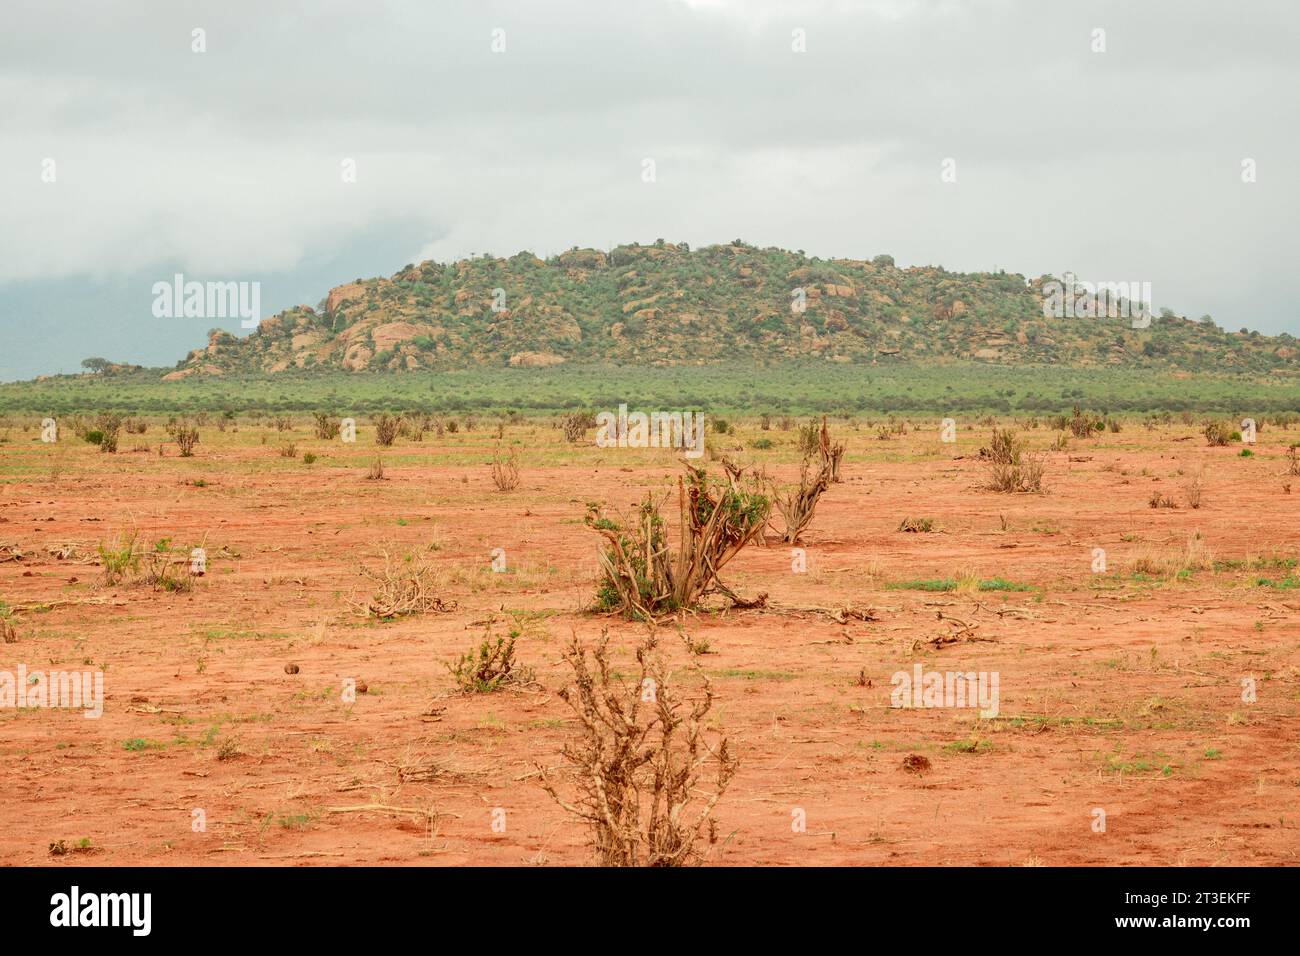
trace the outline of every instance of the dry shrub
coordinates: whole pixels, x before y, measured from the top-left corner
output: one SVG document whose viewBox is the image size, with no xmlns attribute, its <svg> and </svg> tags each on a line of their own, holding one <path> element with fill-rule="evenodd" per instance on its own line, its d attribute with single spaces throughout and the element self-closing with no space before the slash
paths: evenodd
<svg viewBox="0 0 1300 956">
<path fill-rule="evenodd" d="M 585 436 L 587 430 L 596 426 L 596 418 L 590 411 L 576 411 L 565 415 L 561 420 L 561 424 L 566 440 L 572 443 L 580 442 Z"/>
<path fill-rule="evenodd" d="M 0 644 L 11 644 L 19 642 L 17 632 L 7 608 L 0 606 Z"/>
<path fill-rule="evenodd" d="M 426 433 L 430 430 L 431 420 L 428 415 L 420 412 L 407 412 L 402 418 L 402 422 L 399 433 L 404 437 L 417 442 L 422 442 Z"/>
<path fill-rule="evenodd" d="M 1153 509 L 1177 509 L 1177 504 L 1173 499 L 1156 490 L 1152 494 L 1149 500 L 1149 507 Z"/>
<path fill-rule="evenodd" d="M 1300 476 L 1300 457 L 1296 451 L 1300 448 L 1300 444 L 1292 443 L 1287 450 L 1286 455 L 1288 466 L 1287 474 L 1291 476 Z"/>
<path fill-rule="evenodd" d="M 1072 416 L 1067 422 L 1070 433 L 1077 438 L 1084 438 L 1089 437 L 1096 431 L 1102 430 L 1106 427 L 1105 420 L 1082 412 L 1079 406 L 1075 404 Z"/>
<path fill-rule="evenodd" d="M 280 415 L 273 418 L 273 423 L 277 431 L 282 433 L 291 430 L 294 426 L 292 418 L 287 415 Z"/>
<path fill-rule="evenodd" d="M 782 541 L 795 544 L 813 519 L 818 500 L 831 481 L 830 463 L 823 458 L 814 471 L 811 455 L 807 455 L 801 460 L 799 484 L 781 489 L 775 481 L 769 482 L 775 507 L 784 520 L 785 528 L 782 534 Z"/>
<path fill-rule="evenodd" d="M 933 523 L 931 519 L 925 518 L 905 517 L 900 523 L 898 530 L 901 532 L 916 533 L 930 533 L 933 529 Z"/>
<path fill-rule="evenodd" d="M 384 480 L 385 475 L 383 462 L 381 456 L 377 456 L 365 475 L 365 480 Z"/>
<path fill-rule="evenodd" d="M 98 442 L 101 453 L 116 453 L 120 434 L 126 419 L 122 414 L 114 412 L 104 412 L 97 416 L 94 431 L 98 433 L 100 437 Z"/>
<path fill-rule="evenodd" d="M 402 420 L 401 416 L 394 416 L 382 412 L 374 421 L 376 432 L 376 441 L 379 446 L 388 447 L 393 444 L 401 428 Z"/>
<path fill-rule="evenodd" d="M 1205 471 L 1204 466 L 1200 466 L 1187 477 L 1183 484 L 1183 489 L 1188 507 L 1198 509 L 1202 506 L 1204 499 L 1204 483 Z"/>
<path fill-rule="evenodd" d="M 190 563 L 188 557 L 176 557 L 168 551 L 155 550 L 145 555 L 141 581 L 155 589 L 176 593 L 185 593 L 193 590 L 193 577 L 190 572 Z"/>
<path fill-rule="evenodd" d="M 194 446 L 199 442 L 199 433 L 197 427 L 191 425 L 187 418 L 171 419 L 166 428 L 168 435 L 177 443 L 182 457 L 192 457 Z"/>
<path fill-rule="evenodd" d="M 986 461 L 990 476 L 989 490 L 1005 493 L 1040 493 L 1042 489 L 1043 464 L 1039 457 L 1026 452 L 1026 443 L 1015 436 L 1011 429 L 1001 429 L 994 426 L 990 446 L 980 450 Z"/>
<path fill-rule="evenodd" d="M 1226 446 L 1238 436 L 1231 424 L 1220 421 L 1211 421 L 1206 424 L 1203 430 L 1208 445 L 1214 447 Z"/>
<path fill-rule="evenodd" d="M 491 472 L 493 482 L 498 491 L 507 492 L 515 490 L 520 480 L 517 449 L 511 448 L 507 456 L 502 457 L 499 442 L 494 452 Z"/>
<path fill-rule="evenodd" d="M 666 523 L 660 509 L 665 499 L 647 495 L 632 522 L 618 522 L 604 516 L 597 504 L 589 504 L 585 523 L 604 537 L 609 545 L 599 553 L 602 575 L 598 587 L 596 607 L 605 612 L 619 612 L 651 622 L 680 609 L 694 606 L 706 595 L 715 591 L 739 601 L 718 577 L 725 565 L 762 532 L 771 513 L 768 498 L 757 492 L 758 481 L 752 477 L 746 482 L 730 474 L 726 483 L 710 482 L 705 471 L 688 465 L 686 478 L 678 480 L 679 518 L 677 548 L 670 548 Z"/>
<path fill-rule="evenodd" d="M 575 775 L 576 796 L 565 799 L 549 769 L 539 766 L 542 787 L 560 806 L 588 826 L 599 866 L 688 866 L 703 863 L 717 835 L 713 811 L 737 771 L 738 763 L 729 754 L 725 737 L 712 747 L 704 737 L 704 722 L 714 702 L 712 687 L 697 667 L 704 691 L 685 704 L 670 685 L 672 680 L 651 639 L 637 647 L 638 679 L 626 684 L 610 672 L 607 631 L 590 652 L 574 637 L 564 656 L 574 672 L 574 684 L 560 692 L 581 724 L 581 735 L 564 746 L 563 755 Z M 702 771 L 711 764 L 714 772 L 711 793 L 702 789 Z"/>
<path fill-rule="evenodd" d="M 298 453 L 297 445 L 292 441 L 284 443 L 280 448 L 279 453 L 280 457 L 285 458 L 296 458 Z"/>
<path fill-rule="evenodd" d="M 442 590 L 442 577 L 424 556 L 415 552 L 396 559 L 383 550 L 383 567 L 378 569 L 362 568 L 362 573 L 375 587 L 374 593 L 368 601 L 348 601 L 354 611 L 361 616 L 388 619 L 433 611 L 449 611 L 455 609 L 455 602 L 444 602 L 438 593 Z"/>
<path fill-rule="evenodd" d="M 830 481 L 836 483 L 841 481 L 839 472 L 846 446 L 841 442 L 832 442 L 826 424 L 826 420 L 824 416 L 818 438 L 818 449 L 825 466 L 829 469 Z"/>
<path fill-rule="evenodd" d="M 315 412 L 314 417 L 314 433 L 317 438 L 323 440 L 331 440 L 339 436 L 341 428 L 341 419 L 325 412 Z"/>
</svg>

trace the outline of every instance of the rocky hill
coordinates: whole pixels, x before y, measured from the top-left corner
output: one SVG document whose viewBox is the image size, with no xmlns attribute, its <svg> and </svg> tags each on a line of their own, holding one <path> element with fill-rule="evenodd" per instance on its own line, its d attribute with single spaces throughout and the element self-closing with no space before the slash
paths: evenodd
<svg viewBox="0 0 1300 956">
<path fill-rule="evenodd" d="M 335 288 L 314 308 L 301 305 L 264 320 L 247 338 L 216 330 L 165 378 L 299 369 L 409 371 L 487 366 L 539 367 L 563 363 L 678 365 L 734 360 L 766 364 L 813 358 L 835 363 L 940 362 L 961 359 L 996 363 L 1150 367 L 1187 370 L 1262 371 L 1300 369 L 1300 344 L 1292 337 L 1220 330 L 1206 317 L 1193 321 L 1165 312 L 1138 329 L 1126 318 L 1045 318 L 1044 285 L 1055 280 L 1008 273 L 951 273 L 940 267 L 897 268 L 889 255 L 868 261 L 811 258 L 799 253 L 736 242 L 697 249 L 662 241 L 604 251 L 577 248 L 546 260 L 525 251 L 506 259 L 483 257 L 446 264 L 409 265 L 390 278 L 361 279 Z"/>
</svg>

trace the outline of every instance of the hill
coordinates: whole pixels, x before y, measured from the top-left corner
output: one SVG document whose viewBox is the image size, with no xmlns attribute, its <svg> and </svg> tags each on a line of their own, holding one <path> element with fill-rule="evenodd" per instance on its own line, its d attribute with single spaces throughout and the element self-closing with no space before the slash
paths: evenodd
<svg viewBox="0 0 1300 956">
<path fill-rule="evenodd" d="M 587 364 L 671 366 L 741 361 L 767 366 L 794 360 L 851 364 L 982 362 L 997 364 L 1253 372 L 1300 369 L 1300 349 L 1292 336 L 1223 331 L 1207 320 L 1193 321 L 1164 311 L 1145 328 L 1132 328 L 1128 318 L 1054 318 L 1043 315 L 1046 276 L 1031 280 L 1015 273 L 954 273 L 937 266 L 898 268 L 889 255 L 867 260 L 809 258 L 800 252 L 754 247 L 739 241 L 692 250 L 684 244 L 625 245 L 604 251 L 577 248 L 545 260 L 525 251 L 508 258 L 479 257 L 448 264 L 410 264 L 390 278 L 360 279 L 333 289 L 316 307 L 298 306 L 266 319 L 244 339 L 218 329 L 164 378 L 313 370 L 404 371 Z"/>
</svg>

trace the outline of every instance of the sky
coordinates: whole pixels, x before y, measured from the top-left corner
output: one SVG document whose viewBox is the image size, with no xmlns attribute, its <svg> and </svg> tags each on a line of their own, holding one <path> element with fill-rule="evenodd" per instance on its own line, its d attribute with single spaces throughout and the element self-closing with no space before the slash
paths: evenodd
<svg viewBox="0 0 1300 956">
<path fill-rule="evenodd" d="M 1002 0 L 492 0 L 255 2 L 248 0 L 6 0 L 0 43 L 0 381 L 78 370 L 83 357 L 170 367 L 218 326 L 241 335 L 240 320 L 155 316 L 153 285 L 179 272 L 192 281 L 260 282 L 263 317 L 295 304 L 316 305 L 332 286 L 420 261 L 668 240 L 699 246 L 736 239 L 828 257 L 894 256 L 898 264 L 1151 283 L 1154 306 L 1234 328 L 1300 334 L 1300 314 L 1289 280 L 1295 269 L 1300 86 L 1300 4 L 1289 2 Z"/>
</svg>

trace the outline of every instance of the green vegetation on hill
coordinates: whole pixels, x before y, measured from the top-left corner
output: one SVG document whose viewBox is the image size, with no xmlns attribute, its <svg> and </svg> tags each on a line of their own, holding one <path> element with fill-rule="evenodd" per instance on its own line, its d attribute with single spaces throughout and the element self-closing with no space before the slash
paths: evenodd
<svg viewBox="0 0 1300 956">
<path fill-rule="evenodd" d="M 661 241 L 649 246 L 625 245 L 606 252 L 577 248 L 544 261 L 525 251 L 506 259 L 483 257 L 446 264 L 408 265 L 391 278 L 361 279 L 333 290 L 315 309 L 302 305 L 265 320 L 245 339 L 217 330 L 170 373 L 169 378 L 313 370 L 402 371 L 571 365 L 676 366 L 729 362 L 771 367 L 797 361 L 836 366 L 982 361 L 990 364 L 1247 372 L 1300 369 L 1300 351 L 1293 336 L 1223 331 L 1211 323 L 1162 314 L 1141 330 L 1122 318 L 1049 318 L 1043 312 L 1045 277 L 1033 280 L 1011 273 L 951 273 L 940 267 L 897 268 L 889 255 L 868 261 L 809 258 L 802 253 L 735 243 L 696 249 Z"/>
</svg>

